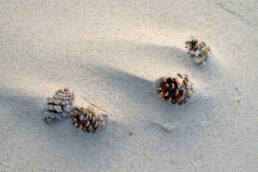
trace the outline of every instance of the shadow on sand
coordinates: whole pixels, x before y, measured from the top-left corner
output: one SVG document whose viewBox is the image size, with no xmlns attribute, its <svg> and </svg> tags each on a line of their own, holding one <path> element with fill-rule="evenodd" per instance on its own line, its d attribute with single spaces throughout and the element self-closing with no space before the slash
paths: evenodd
<svg viewBox="0 0 258 172">
<path fill-rule="evenodd" d="M 3 116 L 4 120 L 8 122 L 8 118 L 11 116 L 12 120 L 17 121 L 25 126 L 31 125 L 32 129 L 41 128 L 38 134 L 42 135 L 43 139 L 48 140 L 53 144 L 51 149 L 64 149 L 71 152 L 80 149 L 79 156 L 83 157 L 86 154 L 91 154 L 93 159 L 97 159 L 101 156 L 108 156 L 112 151 L 118 153 L 125 146 L 128 141 L 127 135 L 129 127 L 135 131 L 140 128 L 145 128 L 141 131 L 151 132 L 155 128 L 165 133 L 176 132 L 181 128 L 191 128 L 196 124 L 191 121 L 195 118 L 198 118 L 199 109 L 194 107 L 199 103 L 210 103 L 203 98 L 201 94 L 197 93 L 194 99 L 194 103 L 188 103 L 182 106 L 174 105 L 158 97 L 156 91 L 156 81 L 151 81 L 108 66 L 104 64 L 97 64 L 88 60 L 81 65 L 77 64 L 77 56 L 62 60 L 70 66 L 66 71 L 68 74 L 73 73 L 73 70 L 81 71 L 75 75 L 84 79 L 80 80 L 80 85 L 86 85 L 90 83 L 98 82 L 101 87 L 96 88 L 96 93 L 101 96 L 103 89 L 108 93 L 104 99 L 108 99 L 109 105 L 116 110 L 116 115 L 122 116 L 123 121 L 111 119 L 106 119 L 106 127 L 99 133 L 92 135 L 88 135 L 76 129 L 69 120 L 50 126 L 42 121 L 42 110 L 45 104 L 45 98 L 32 96 L 28 94 L 2 87 L 0 90 L 0 106 L 9 116 Z M 193 66 L 192 62 L 186 61 L 186 56 L 185 52 L 176 48 L 163 46 L 152 45 L 134 44 L 131 42 L 126 42 L 123 51 L 127 52 L 127 46 L 139 49 L 148 49 L 147 54 L 143 60 L 150 56 L 150 58 L 154 58 L 154 54 L 158 54 L 159 58 L 158 63 L 169 65 L 180 65 L 182 61 L 189 69 Z M 79 82 L 70 77 L 69 80 L 64 78 L 63 82 Z M 98 78 L 93 80 L 87 79 L 88 75 Z M 173 54 L 173 59 L 169 60 L 169 54 Z M 96 152 L 101 152 L 102 155 L 96 154 Z M 61 66 L 56 66 L 55 70 L 59 68 Z M 173 138 L 178 136 L 172 134 Z M 47 59 L 44 63 L 48 64 Z M 154 128 L 149 127 L 154 125 Z M 144 132 L 139 135 L 144 135 Z M 88 147 L 92 148 L 85 150 Z M 205 75 L 208 75 L 208 71 Z"/>
</svg>

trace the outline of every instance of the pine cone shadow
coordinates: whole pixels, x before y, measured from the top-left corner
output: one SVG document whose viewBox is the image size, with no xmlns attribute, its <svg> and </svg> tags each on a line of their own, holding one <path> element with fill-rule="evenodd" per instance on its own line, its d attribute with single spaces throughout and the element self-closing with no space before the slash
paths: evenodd
<svg viewBox="0 0 258 172">
<path fill-rule="evenodd" d="M 103 83 L 106 83 L 103 87 L 113 94 L 120 95 L 116 101 L 119 101 L 122 106 L 128 106 L 129 102 L 133 107 L 135 107 L 128 110 L 132 117 L 136 114 L 141 113 L 140 111 L 147 111 L 149 115 L 159 119 L 159 115 L 164 116 L 169 116 L 180 113 L 184 114 L 192 108 L 191 103 L 186 104 L 181 106 L 177 105 L 174 105 L 169 102 L 167 102 L 163 99 L 159 98 L 156 88 L 157 84 L 161 78 L 155 81 L 150 81 L 146 79 L 127 73 L 123 71 L 105 66 L 95 66 L 99 72 L 95 73 L 96 77 L 100 77 Z M 129 109 L 128 108 L 124 107 L 126 108 L 121 110 Z M 120 102 L 128 102 L 128 103 L 122 103 Z M 124 118 L 130 118 L 129 116 Z M 104 73 L 106 75 L 101 75 Z M 144 118 L 146 117 L 141 117 Z"/>
<path fill-rule="evenodd" d="M 158 64 L 169 66 L 177 66 L 181 68 L 182 68 L 182 70 L 191 72 L 192 74 L 193 70 L 195 70 L 203 73 L 201 74 L 207 76 L 217 71 L 218 63 L 217 59 L 216 58 L 211 51 L 210 53 L 209 51 L 208 61 L 201 65 L 196 65 L 195 60 L 197 60 L 199 57 L 194 58 L 189 56 L 187 49 L 185 49 L 184 45 L 182 45 L 182 49 L 176 47 L 170 46 L 161 45 L 149 44 L 141 44 L 137 43 L 136 45 L 139 47 L 143 47 L 149 51 L 146 51 L 148 56 L 151 58 L 151 57 L 155 57 L 157 59 L 155 63 Z"/>
<path fill-rule="evenodd" d="M 199 72 L 202 72 L 202 75 L 207 76 L 211 74 L 216 73 L 220 64 L 218 60 L 213 54 L 212 51 L 209 52 L 208 59 L 204 64 L 200 65 L 196 65 L 195 60 L 199 59 L 201 57 L 190 57 L 187 50 L 184 45 L 181 46 L 182 48 L 166 45 L 159 45 L 148 43 L 136 43 L 132 41 L 122 41 L 124 42 L 116 41 L 111 41 L 112 45 L 116 45 L 118 44 L 123 47 L 122 52 L 133 51 L 141 52 L 142 53 L 138 55 L 142 61 L 141 63 L 146 63 L 146 67 L 151 60 L 151 62 L 155 61 L 155 65 L 161 67 L 159 68 L 170 67 L 177 67 L 182 68 L 179 70 L 183 70 L 188 72 L 191 73 L 195 70 Z M 179 72 L 181 71 L 176 71 Z"/>
<path fill-rule="evenodd" d="M 209 106 L 211 102 L 214 102 L 213 98 L 205 96 L 197 89 L 193 95 L 190 101 L 183 105 L 173 104 L 164 100 L 163 98 L 159 98 L 156 89 L 156 85 L 161 78 L 154 81 L 151 81 L 128 73 L 123 71 L 105 66 L 94 66 L 100 71 L 94 74 L 98 77 L 105 83 L 102 88 L 107 90 L 110 95 L 118 95 L 115 99 L 111 98 L 112 102 L 109 102 L 109 106 L 112 108 L 118 109 L 116 114 L 113 116 L 122 116 L 123 120 L 128 121 L 128 123 L 133 123 L 133 129 L 137 131 L 137 127 L 142 126 L 149 128 L 150 126 L 154 126 L 153 130 L 159 131 L 161 128 L 164 133 L 171 133 L 173 137 L 178 137 L 177 131 L 184 135 L 184 131 L 193 128 L 195 128 L 205 119 L 212 121 L 214 117 L 208 115 L 211 109 L 203 108 Z M 123 114 L 131 114 L 126 116 Z"/>
</svg>

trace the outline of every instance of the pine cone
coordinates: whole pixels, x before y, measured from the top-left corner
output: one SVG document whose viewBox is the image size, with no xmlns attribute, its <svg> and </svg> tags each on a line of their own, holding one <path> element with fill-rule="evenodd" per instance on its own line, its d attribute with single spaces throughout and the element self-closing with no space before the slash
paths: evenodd
<svg viewBox="0 0 258 172">
<path fill-rule="evenodd" d="M 70 89 L 65 89 L 63 90 L 58 90 L 52 98 L 47 98 L 47 102 L 48 106 L 46 111 L 44 114 L 44 118 L 47 123 L 52 123 L 52 122 L 60 120 L 67 117 L 67 113 L 71 111 L 73 107 L 72 105 L 74 98 L 74 94 L 73 94 L 68 90 Z"/>
<path fill-rule="evenodd" d="M 188 48 L 189 52 L 188 52 L 190 55 L 190 57 L 195 57 L 195 56 L 199 57 L 196 61 L 195 59 L 195 64 L 199 65 L 203 64 L 204 60 L 206 62 L 208 58 L 208 51 L 210 51 L 210 47 L 205 45 L 207 44 L 204 42 L 200 42 L 196 39 L 192 39 L 191 41 L 186 41 L 186 48 Z"/>
<path fill-rule="evenodd" d="M 97 117 L 93 108 L 87 108 L 87 109 L 83 107 L 76 107 L 74 111 L 72 113 L 72 121 L 74 126 L 83 131 L 85 131 L 89 133 L 94 133 L 100 130 L 104 125 L 103 119 L 102 121 L 99 114 Z"/>
<path fill-rule="evenodd" d="M 157 89 L 159 96 L 159 97 L 163 98 L 167 101 L 169 101 L 173 104 L 179 103 L 178 104 L 180 105 L 187 102 L 190 99 L 193 92 L 193 88 L 191 83 L 189 83 L 189 79 L 187 75 L 185 75 L 177 74 L 178 77 L 173 77 L 163 78 L 159 84 L 157 85 Z"/>
</svg>

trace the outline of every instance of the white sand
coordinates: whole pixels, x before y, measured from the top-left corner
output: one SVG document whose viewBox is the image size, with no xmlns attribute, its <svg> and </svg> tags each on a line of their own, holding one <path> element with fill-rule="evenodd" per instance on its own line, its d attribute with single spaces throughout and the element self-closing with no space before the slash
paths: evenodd
<svg viewBox="0 0 258 172">
<path fill-rule="evenodd" d="M 34 0 L 20 1 L 1 0 L 0 5 L 0 149 L 0 171 L 61 171 L 221 171 L 257 171 L 257 107 L 258 31 L 258 4 L 256 0 L 240 1 L 215 0 L 207 1 L 196 0 L 138 1 L 115 1 L 51 0 L 47 2 Z M 56 90 L 67 86 L 76 94 L 76 105 L 87 105 L 85 98 L 110 112 L 113 115 L 106 119 L 106 127 L 97 134 L 90 135 L 76 129 L 69 120 L 50 126 L 42 120 L 42 111 L 45 105 L 45 98 L 52 95 Z M 191 103 L 181 106 L 173 105 L 157 97 L 155 89 L 155 81 L 161 77 L 171 75 L 178 72 L 188 74 L 194 83 L 196 92 Z M 211 48 L 212 52 L 208 63 L 197 67 L 187 55 L 183 43 L 192 36 L 206 42 Z M 95 109 L 99 114 L 103 111 Z M 127 134 L 132 131 L 132 135 Z"/>
</svg>

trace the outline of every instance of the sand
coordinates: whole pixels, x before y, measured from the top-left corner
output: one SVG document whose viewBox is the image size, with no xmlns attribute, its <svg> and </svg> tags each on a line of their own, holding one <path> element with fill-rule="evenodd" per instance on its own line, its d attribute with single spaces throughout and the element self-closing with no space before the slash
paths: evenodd
<svg viewBox="0 0 258 172">
<path fill-rule="evenodd" d="M 257 171 L 257 94 L 258 16 L 258 3 L 254 0 L 245 1 L 237 0 L 233 1 L 221 0 L 203 1 L 199 0 L 133 1 L 103 1 L 63 0 L 39 1 L 1 0 L 0 5 L 0 153 L 0 171 L 61 171 L 221 171 Z M 76 95 L 75 105 L 88 106 L 90 101 L 108 111 L 112 115 L 105 115 L 106 126 L 98 134 L 88 134 L 76 129 L 69 119 L 54 125 L 47 125 L 41 117 L 46 104 L 46 97 L 53 95 L 57 89 L 61 89 L 67 87 Z M 171 76 L 179 72 L 187 74 L 194 83 L 195 93 L 190 103 L 181 106 L 170 104 L 157 96 L 155 89 L 156 80 L 164 76 Z M 210 59 L 203 66 L 196 66 L 187 54 L 184 44 L 192 36 L 204 41 L 211 47 Z M 95 109 L 98 114 L 107 114 L 99 109 Z"/>
</svg>

